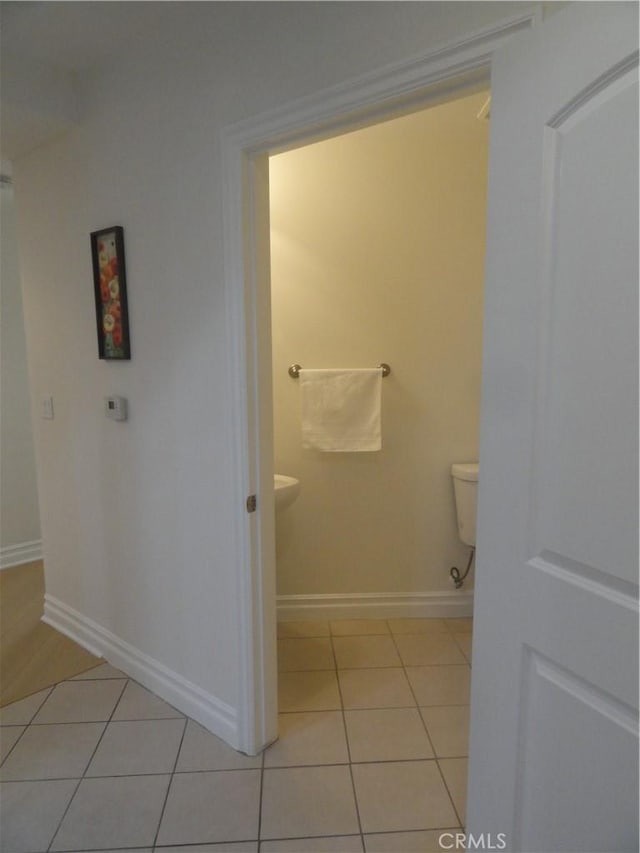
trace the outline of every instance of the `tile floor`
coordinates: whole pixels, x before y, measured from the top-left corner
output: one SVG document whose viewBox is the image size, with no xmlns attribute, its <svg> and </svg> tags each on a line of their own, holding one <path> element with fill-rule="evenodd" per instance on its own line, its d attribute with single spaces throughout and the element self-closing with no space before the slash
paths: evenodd
<svg viewBox="0 0 640 853">
<path fill-rule="evenodd" d="M 437 851 L 440 831 L 458 828 L 464 823 L 470 667 L 470 619 L 396 619 L 285 623 L 279 625 L 279 665 L 280 739 L 259 757 L 244 757 L 107 663 L 0 710 L 0 850 L 4 853 L 44 853 L 48 851 L 151 851 L 208 853 L 316 853 L 322 851 L 371 853 Z"/>
</svg>

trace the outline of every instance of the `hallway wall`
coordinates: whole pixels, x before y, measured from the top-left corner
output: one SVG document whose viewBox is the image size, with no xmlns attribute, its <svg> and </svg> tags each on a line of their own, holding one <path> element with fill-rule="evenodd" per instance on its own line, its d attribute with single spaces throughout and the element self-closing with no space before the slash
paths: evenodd
<svg viewBox="0 0 640 853">
<path fill-rule="evenodd" d="M 0 188 L 0 278 L 1 282 L 0 327 L 0 453 L 2 473 L 0 480 L 0 568 L 16 565 L 41 557 L 40 521 L 28 373 L 16 227 L 14 191 L 10 184 Z"/>
<path fill-rule="evenodd" d="M 244 557 L 235 532 L 244 518 L 244 503 L 233 500 L 239 488 L 233 454 L 242 425 L 233 422 L 234 393 L 229 383 L 235 350 L 225 288 L 230 272 L 224 268 L 221 134 L 227 126 L 446 45 L 512 16 L 520 17 L 538 7 L 519 3 L 174 3 L 152 26 L 136 33 L 136 53 L 114 47 L 112 59 L 77 78 L 78 122 L 72 130 L 14 162 L 27 340 L 34 402 L 53 394 L 56 420 L 34 422 L 47 593 L 64 617 L 101 633 L 122 654 L 118 664 L 234 744 L 246 700 L 239 632 L 243 603 L 238 577 Z M 124 364 L 98 360 L 89 233 L 116 224 L 124 227 L 132 359 Z M 103 397 L 111 393 L 129 398 L 129 420 L 121 424 L 104 418 Z"/>
<path fill-rule="evenodd" d="M 278 593 L 295 594 L 454 591 L 448 572 L 452 564 L 464 568 L 469 550 L 458 542 L 450 463 L 478 459 L 483 276 L 488 136 L 489 121 L 476 118 L 489 93 L 481 92 L 420 112 L 270 158 L 272 249 L 272 310 L 274 387 L 275 470 L 301 479 L 298 501 L 277 516 Z M 388 361 L 393 371 L 382 383 L 383 451 L 370 453 L 325 453 L 301 448 L 298 383 L 286 374 L 291 362 L 308 367 L 365 367 Z"/>
</svg>

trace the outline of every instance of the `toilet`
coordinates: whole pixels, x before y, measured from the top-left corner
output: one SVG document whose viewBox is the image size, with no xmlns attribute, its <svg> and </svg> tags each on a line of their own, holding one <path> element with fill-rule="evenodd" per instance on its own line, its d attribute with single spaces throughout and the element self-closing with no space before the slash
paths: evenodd
<svg viewBox="0 0 640 853">
<path fill-rule="evenodd" d="M 475 548 L 476 538 L 476 507 L 479 463 L 462 463 L 452 464 L 451 473 L 453 480 L 459 538 L 465 544 Z"/>
</svg>

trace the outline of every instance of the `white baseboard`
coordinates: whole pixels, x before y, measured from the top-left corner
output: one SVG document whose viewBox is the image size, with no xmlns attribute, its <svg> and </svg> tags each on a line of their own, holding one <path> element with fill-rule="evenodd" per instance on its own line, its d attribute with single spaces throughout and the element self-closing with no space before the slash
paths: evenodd
<svg viewBox="0 0 640 853">
<path fill-rule="evenodd" d="M 0 548 L 0 570 L 43 559 L 42 540 L 40 539 Z"/>
<path fill-rule="evenodd" d="M 353 619 L 424 618 L 435 617 L 444 618 L 471 617 L 473 609 L 473 592 L 460 592 L 382 593 L 293 595 L 282 595 L 277 597 L 277 621 L 291 621 L 317 619 Z"/>
<path fill-rule="evenodd" d="M 213 695 L 208 693 L 72 608 L 46 593 L 43 621 L 67 636 L 92 653 L 103 658 L 188 716 L 196 721 L 231 745 L 237 747 L 239 736 L 236 710 Z"/>
</svg>

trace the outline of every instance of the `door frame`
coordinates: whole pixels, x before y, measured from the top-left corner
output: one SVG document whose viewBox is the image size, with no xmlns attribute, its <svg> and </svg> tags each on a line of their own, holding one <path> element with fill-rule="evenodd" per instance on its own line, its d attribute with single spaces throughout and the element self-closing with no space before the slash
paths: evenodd
<svg viewBox="0 0 640 853">
<path fill-rule="evenodd" d="M 543 15 L 540 6 L 407 61 L 389 66 L 227 127 L 221 137 L 223 188 L 223 251 L 229 358 L 227 370 L 229 408 L 227 422 L 229 441 L 232 448 L 230 498 L 234 507 L 233 551 L 238 557 L 236 572 L 237 616 L 236 665 L 239 681 L 234 747 L 254 756 L 277 737 L 277 674 L 272 420 L 268 192 L 268 156 L 411 112 L 462 95 L 476 85 L 489 84 L 492 56 L 508 39 L 539 24 Z M 250 494 L 258 495 L 257 511 L 248 515 L 245 502 Z"/>
</svg>

